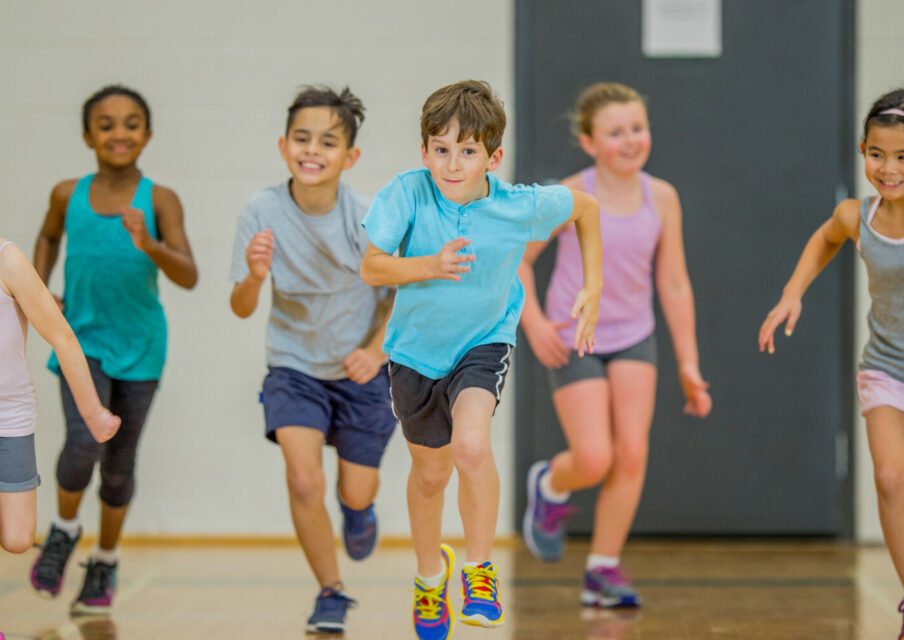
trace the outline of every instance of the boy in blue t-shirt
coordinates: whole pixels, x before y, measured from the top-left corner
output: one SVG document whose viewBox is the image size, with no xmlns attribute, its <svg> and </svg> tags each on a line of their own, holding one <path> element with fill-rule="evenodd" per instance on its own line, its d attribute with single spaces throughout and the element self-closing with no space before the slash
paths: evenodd
<svg viewBox="0 0 904 640">
<path fill-rule="evenodd" d="M 412 457 L 407 493 L 413 542 L 417 559 L 413 618 L 416 633 L 422 640 L 443 640 L 449 636 L 454 617 L 449 605 L 449 582 L 455 561 L 452 549 L 441 542 L 441 519 L 445 489 L 454 466 L 459 472 L 459 506 L 468 551 L 462 574 L 463 606 L 459 618 L 466 624 L 493 627 L 502 624 L 503 615 L 498 596 L 497 569 L 490 559 L 498 512 L 500 484 L 490 444 L 490 425 L 509 365 L 525 294 L 516 272 L 527 242 L 546 239 L 556 227 L 574 221 L 580 241 L 584 282 L 571 312 L 577 323 L 575 347 L 581 354 L 592 349 L 601 286 L 602 256 L 597 203 L 592 196 L 560 186 L 510 185 L 491 174 L 500 165 L 506 113 L 487 83 L 469 80 L 438 89 L 425 101 L 421 117 L 422 158 L 426 168 L 400 173 L 377 194 L 364 222 L 371 243 L 361 265 L 361 276 L 370 286 L 399 285 L 383 348 L 389 356 L 392 399 Z"/>
<path fill-rule="evenodd" d="M 364 284 L 358 270 L 369 241 L 361 225 L 369 201 L 340 182 L 341 173 L 354 165 L 361 151 L 354 145 L 355 134 L 363 118 L 363 104 L 346 88 L 340 95 L 323 87 L 306 87 L 289 108 L 285 135 L 278 144 L 292 178 L 253 194 L 238 221 L 230 277 L 235 284 L 230 301 L 233 312 L 241 318 L 250 316 L 257 306 L 260 290 L 269 272 L 272 285 L 272 306 L 267 327 L 267 362 L 269 369 L 262 391 L 267 437 L 280 445 L 285 461 L 291 513 L 299 541 L 321 589 L 306 628 L 311 632 L 339 633 L 344 631 L 346 610 L 355 602 L 345 595 L 338 567 L 330 519 L 324 504 L 325 479 L 321 460 L 323 444 L 335 446 L 339 458 L 337 490 L 344 518 L 343 539 L 349 556 L 360 561 L 374 549 L 377 531 L 373 503 L 379 484 L 378 465 L 395 426 L 382 343 L 388 314 L 386 290 Z"/>
</svg>

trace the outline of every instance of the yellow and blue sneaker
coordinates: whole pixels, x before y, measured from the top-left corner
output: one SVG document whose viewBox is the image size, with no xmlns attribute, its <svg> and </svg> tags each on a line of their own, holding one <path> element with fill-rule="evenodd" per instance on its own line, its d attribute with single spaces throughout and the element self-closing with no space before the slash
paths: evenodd
<svg viewBox="0 0 904 640">
<path fill-rule="evenodd" d="M 448 588 L 454 565 L 455 556 L 451 547 L 446 544 L 441 544 L 441 554 L 445 568 L 442 582 L 436 588 L 429 588 L 423 585 L 419 579 L 415 578 L 413 617 L 413 624 L 417 637 L 421 640 L 445 640 L 449 637 L 454 621 L 454 614 L 450 605 Z"/>
<path fill-rule="evenodd" d="M 497 567 L 491 562 L 485 562 L 473 567 L 465 567 L 462 571 L 462 592 L 463 604 L 460 616 L 461 621 L 465 624 L 490 628 L 498 626 L 503 623 L 504 618 L 498 595 Z"/>
</svg>

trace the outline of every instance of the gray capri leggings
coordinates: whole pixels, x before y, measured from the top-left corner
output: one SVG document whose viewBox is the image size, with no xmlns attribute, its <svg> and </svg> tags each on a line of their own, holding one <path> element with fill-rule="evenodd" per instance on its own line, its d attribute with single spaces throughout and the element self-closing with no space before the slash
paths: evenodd
<svg viewBox="0 0 904 640">
<path fill-rule="evenodd" d="M 66 491 L 77 492 L 84 490 L 90 482 L 95 463 L 100 462 L 101 484 L 99 494 L 102 501 L 112 507 L 123 507 L 131 501 L 135 486 L 134 475 L 137 446 L 148 411 L 158 385 L 158 381 L 127 381 L 110 378 L 102 371 L 98 360 L 89 358 L 88 364 L 102 404 L 122 419 L 122 424 L 116 435 L 104 444 L 96 442 L 79 414 L 73 396 L 64 376 L 60 376 L 61 395 L 66 424 L 66 440 L 58 461 L 56 475 L 60 487 Z"/>
</svg>

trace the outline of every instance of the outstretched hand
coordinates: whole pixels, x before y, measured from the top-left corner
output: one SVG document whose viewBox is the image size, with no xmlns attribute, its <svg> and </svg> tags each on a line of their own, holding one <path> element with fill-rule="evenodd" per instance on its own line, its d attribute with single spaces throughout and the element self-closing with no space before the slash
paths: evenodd
<svg viewBox="0 0 904 640">
<path fill-rule="evenodd" d="M 110 411 L 102 407 L 91 416 L 84 417 L 87 426 L 90 432 L 96 441 L 101 443 L 111 439 L 117 432 L 121 424 L 121 418 L 112 414 Z"/>
<path fill-rule="evenodd" d="M 470 244 L 470 239 L 460 237 L 445 244 L 441 250 L 434 256 L 435 260 L 435 272 L 434 279 L 441 279 L 457 281 L 461 280 L 460 273 L 468 273 L 471 267 L 463 263 L 473 262 L 477 257 L 473 254 L 462 254 L 456 253 L 461 249 Z"/>
<path fill-rule="evenodd" d="M 712 407 L 712 400 L 708 392 L 709 384 L 704 381 L 697 365 L 685 365 L 679 368 L 679 378 L 686 400 L 683 413 L 693 416 L 702 418 L 708 415 Z"/>
<path fill-rule="evenodd" d="M 785 336 L 791 337 L 801 313 L 802 307 L 800 298 L 789 298 L 783 297 L 779 302 L 768 314 L 759 331 L 759 348 L 761 352 L 767 349 L 770 354 L 774 353 L 774 331 L 785 321 Z"/>
<path fill-rule="evenodd" d="M 586 353 L 593 353 L 593 348 L 595 344 L 595 332 L 599 310 L 600 291 L 592 292 L 582 288 L 578 293 L 571 311 L 571 317 L 578 320 L 575 336 L 574 347 L 580 358 Z"/>
</svg>

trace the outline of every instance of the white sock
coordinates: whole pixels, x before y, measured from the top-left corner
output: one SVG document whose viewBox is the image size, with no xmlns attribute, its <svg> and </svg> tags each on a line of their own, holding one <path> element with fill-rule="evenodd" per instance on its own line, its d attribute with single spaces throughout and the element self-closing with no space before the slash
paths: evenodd
<svg viewBox="0 0 904 640">
<path fill-rule="evenodd" d="M 111 565 L 117 563 L 119 558 L 119 548 L 118 546 L 111 550 L 106 550 L 99 547 L 95 548 L 91 555 L 92 559 Z"/>
<path fill-rule="evenodd" d="M 71 538 L 75 538 L 79 533 L 81 529 L 80 523 L 77 517 L 70 520 L 65 520 L 58 516 L 54 516 L 52 522 L 54 526 L 66 532 Z"/>
<path fill-rule="evenodd" d="M 435 576 L 429 577 L 424 577 L 418 574 L 415 574 L 417 579 L 425 588 L 432 589 L 438 587 L 442 583 L 445 576 L 445 570 L 439 574 Z"/>
<path fill-rule="evenodd" d="M 593 570 L 599 568 L 614 568 L 619 566 L 620 562 L 620 557 L 612 557 L 599 554 L 591 554 L 587 556 L 586 570 Z"/>
<path fill-rule="evenodd" d="M 551 472 L 547 471 L 540 479 L 540 493 L 545 500 L 557 503 L 566 503 L 570 497 L 570 492 L 559 492 L 552 488 L 550 479 L 551 477 Z"/>
</svg>

